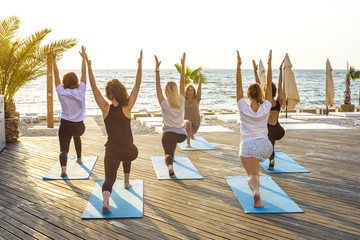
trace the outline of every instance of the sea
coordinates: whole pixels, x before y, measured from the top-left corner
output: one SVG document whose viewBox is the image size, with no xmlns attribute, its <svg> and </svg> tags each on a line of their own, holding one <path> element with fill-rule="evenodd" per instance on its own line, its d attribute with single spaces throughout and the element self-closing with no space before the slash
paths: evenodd
<svg viewBox="0 0 360 240">
<path fill-rule="evenodd" d="M 200 109 L 221 110 L 221 109 L 236 110 L 236 92 L 235 69 L 205 69 L 201 72 L 207 77 L 207 83 L 202 85 L 202 99 L 200 103 Z M 325 108 L 325 70 L 315 70 L 293 69 L 300 98 L 300 102 L 296 106 L 296 108 Z M 30 82 L 20 88 L 14 97 L 17 109 L 21 113 L 46 113 L 47 100 L 46 85 L 46 77 L 44 76 Z M 141 86 L 138 98 L 134 106 L 133 111 L 145 110 L 152 111 L 160 110 L 156 95 L 155 80 L 155 71 L 152 69 L 143 69 Z M 98 88 L 105 98 L 105 85 L 108 80 L 116 78 L 123 82 L 128 89 L 129 95 L 134 84 L 137 70 L 133 69 L 126 70 L 123 69 L 119 70 L 94 70 L 94 74 Z M 334 102 L 336 107 L 343 103 L 343 97 L 345 89 L 345 80 L 346 70 L 333 70 L 334 90 L 335 97 Z M 94 99 L 90 85 L 88 81 L 86 93 L 86 115 L 100 115 L 101 113 Z M 171 80 L 179 83 L 180 76 L 176 69 L 160 69 L 161 83 L 163 91 L 167 81 Z M 242 70 L 243 89 L 246 91 L 247 86 L 254 82 L 254 76 L 252 68 Z M 351 102 L 357 106 L 359 105 L 359 81 L 351 81 Z M 54 110 L 61 110 L 60 104 L 54 87 Z M 67 72 L 75 72 L 80 80 L 80 70 L 60 70 L 60 77 Z M 273 82 L 277 85 L 279 70 L 273 70 Z"/>
</svg>

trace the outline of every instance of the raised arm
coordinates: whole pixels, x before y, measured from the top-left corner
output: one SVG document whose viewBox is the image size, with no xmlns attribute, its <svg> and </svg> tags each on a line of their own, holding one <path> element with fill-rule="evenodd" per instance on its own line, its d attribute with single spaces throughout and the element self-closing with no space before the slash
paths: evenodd
<svg viewBox="0 0 360 240">
<path fill-rule="evenodd" d="M 54 49 L 50 49 L 50 54 L 52 58 L 52 60 L 54 76 L 55 87 L 56 87 L 61 84 L 60 77 L 59 78 L 59 73 L 56 61 L 56 53 L 52 50 Z"/>
<path fill-rule="evenodd" d="M 183 58 L 181 59 L 181 63 L 182 69 L 181 67 L 180 83 L 180 95 L 184 96 L 185 98 L 185 67 L 186 69 L 185 64 L 186 53 L 184 51 Z"/>
<path fill-rule="evenodd" d="M 197 92 L 196 96 L 198 99 L 199 102 L 201 99 L 201 93 L 202 79 L 202 75 L 200 69 L 199 71 L 199 80 Z"/>
<path fill-rule="evenodd" d="M 97 87 L 94 76 L 93 74 L 91 61 L 89 60 L 86 53 L 85 52 L 85 57 L 87 64 L 88 68 L 89 78 L 90 83 L 94 97 L 97 104 L 101 110 L 103 114 L 103 118 L 105 119 L 107 117 L 110 107 L 107 101 L 104 99 L 99 90 Z"/>
<path fill-rule="evenodd" d="M 237 103 L 240 99 L 244 98 L 242 86 L 241 68 L 241 64 L 242 64 L 239 52 L 237 50 L 237 63 L 236 80 L 236 97 Z"/>
<path fill-rule="evenodd" d="M 269 101 L 271 101 L 272 97 L 272 67 L 271 63 L 272 59 L 272 51 L 271 49 L 269 53 L 268 64 L 267 80 L 265 94 L 265 99 Z"/>
<path fill-rule="evenodd" d="M 279 101 L 280 105 L 281 106 L 282 106 L 284 99 L 284 94 L 282 86 L 282 68 L 284 61 L 285 60 L 283 60 L 279 68 L 279 72 L 278 87 L 278 96 L 277 100 Z"/>
<path fill-rule="evenodd" d="M 261 85 L 260 80 L 258 76 L 257 70 L 258 72 L 258 67 L 255 62 L 256 61 L 252 60 L 254 72 L 255 78 L 255 82 Z"/>
<path fill-rule="evenodd" d="M 137 99 L 141 83 L 142 77 L 142 59 L 143 53 L 142 49 L 140 53 L 140 57 L 138 60 L 138 68 L 136 77 L 135 84 L 130 95 L 129 100 L 127 107 L 126 107 L 128 111 L 131 111 Z"/>
<path fill-rule="evenodd" d="M 81 52 L 79 52 L 82 58 L 81 76 L 81 82 L 85 83 L 86 85 L 86 62 L 85 57 L 86 49 L 83 45 L 81 48 Z"/>
<path fill-rule="evenodd" d="M 155 54 L 156 69 L 155 67 L 156 81 L 156 91 L 159 104 L 161 105 L 161 104 L 164 100 L 164 98 L 161 87 L 160 82 L 160 72 L 159 68 L 161 63 L 161 61 L 158 61 L 157 57 Z"/>
</svg>

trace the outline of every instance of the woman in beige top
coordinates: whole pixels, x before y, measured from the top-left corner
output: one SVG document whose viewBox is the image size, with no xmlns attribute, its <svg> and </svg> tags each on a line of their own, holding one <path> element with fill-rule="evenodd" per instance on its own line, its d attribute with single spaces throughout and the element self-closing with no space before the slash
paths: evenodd
<svg viewBox="0 0 360 240">
<path fill-rule="evenodd" d="M 201 98 L 201 92 L 202 76 L 200 70 L 199 72 L 199 83 L 197 91 L 195 89 L 193 85 L 189 84 L 186 86 L 185 91 L 185 114 L 184 119 L 185 119 L 184 123 L 187 134 L 187 143 L 186 148 L 191 148 L 190 139 L 194 139 L 194 136 L 198 130 L 200 126 L 201 121 L 199 109 L 199 105 Z"/>
</svg>

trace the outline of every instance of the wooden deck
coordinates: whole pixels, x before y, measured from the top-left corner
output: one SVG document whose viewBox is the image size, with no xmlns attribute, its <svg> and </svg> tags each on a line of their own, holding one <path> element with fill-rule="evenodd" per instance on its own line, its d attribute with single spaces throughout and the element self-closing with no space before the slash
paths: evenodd
<svg viewBox="0 0 360 240">
<path fill-rule="evenodd" d="M 42 178 L 58 159 L 58 137 L 21 137 L 17 143 L 8 144 L 6 148 L 0 155 L 0 239 L 169 239 L 360 239 L 360 129 L 323 131 L 288 131 L 285 137 L 276 146 L 310 171 L 310 173 L 299 173 L 271 175 L 276 183 L 306 212 L 301 214 L 245 214 L 226 181 L 225 176 L 246 176 L 238 156 L 239 133 L 207 133 L 201 134 L 218 150 L 182 152 L 178 147 L 177 155 L 188 155 L 204 178 L 203 180 L 163 181 L 157 180 L 150 157 L 163 154 L 160 134 L 134 136 L 135 142 L 139 150 L 139 157 L 132 164 L 131 179 L 144 179 L 144 217 L 139 219 L 85 220 L 80 219 L 95 184 L 95 180 L 104 179 L 103 162 L 105 137 L 88 117 L 87 129 L 83 139 L 83 155 L 98 155 L 99 159 L 89 180 L 65 181 L 43 181 Z M 122 178 L 122 167 L 118 172 L 118 179 Z M 74 154 L 74 149 L 71 145 L 70 154 Z M 260 175 L 267 175 L 262 169 Z"/>
</svg>

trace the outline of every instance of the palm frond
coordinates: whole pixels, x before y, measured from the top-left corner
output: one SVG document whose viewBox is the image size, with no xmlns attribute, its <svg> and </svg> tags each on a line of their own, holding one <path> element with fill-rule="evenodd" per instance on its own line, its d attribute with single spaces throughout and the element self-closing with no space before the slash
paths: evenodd
<svg viewBox="0 0 360 240">
<path fill-rule="evenodd" d="M 74 47 L 78 44 L 80 40 L 76 38 L 66 38 L 68 39 L 63 39 L 55 41 L 47 45 L 46 45 L 42 48 L 41 49 L 40 54 L 44 54 L 45 52 L 47 55 L 51 47 L 56 53 L 57 55 L 57 60 L 60 60 L 65 52 Z"/>
<path fill-rule="evenodd" d="M 9 103 L 19 89 L 27 83 L 38 78 L 46 74 L 46 65 L 47 65 L 49 49 L 52 47 L 57 54 L 59 60 L 66 51 L 74 47 L 80 40 L 73 38 L 58 40 L 44 46 L 41 46 L 42 40 L 53 30 L 46 28 L 36 32 L 27 37 L 22 39 L 20 38 L 14 39 L 16 31 L 19 29 L 20 20 L 16 17 L 11 17 L 0 22 L 0 94 L 5 95 L 5 103 Z M 5 104 L 7 107 L 9 104 Z"/>
<path fill-rule="evenodd" d="M 191 79 L 195 79 L 198 75 L 199 70 L 202 70 L 202 67 L 201 66 L 195 70 L 191 72 L 190 77 Z"/>
<path fill-rule="evenodd" d="M 20 26 L 20 19 L 16 16 L 11 16 L 0 22 L 0 36 L 2 40 L 5 39 L 12 39 L 16 33 Z"/>
<path fill-rule="evenodd" d="M 175 67 L 179 73 L 180 75 L 181 71 L 181 67 L 182 68 L 180 64 L 178 62 L 177 64 L 176 62 Z"/>
</svg>

